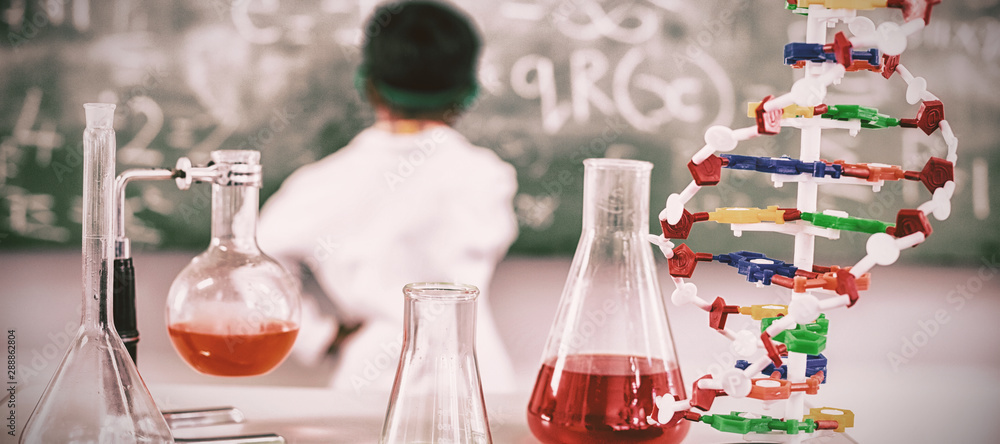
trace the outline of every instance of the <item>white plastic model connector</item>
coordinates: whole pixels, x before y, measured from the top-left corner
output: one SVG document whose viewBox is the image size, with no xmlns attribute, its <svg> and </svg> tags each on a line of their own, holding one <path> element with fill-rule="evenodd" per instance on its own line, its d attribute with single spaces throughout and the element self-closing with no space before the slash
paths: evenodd
<svg viewBox="0 0 1000 444">
<path fill-rule="evenodd" d="M 731 151 L 736 147 L 739 141 L 732 129 L 721 125 L 717 125 L 709 128 L 706 132 L 704 137 L 706 145 L 692 157 L 692 162 L 697 165 L 718 151 L 726 152 Z"/>
<path fill-rule="evenodd" d="M 659 247 L 661 252 L 665 258 L 669 259 L 673 257 L 673 249 L 675 245 L 671 242 L 663 235 L 647 234 L 647 240 L 651 243 Z"/>
<path fill-rule="evenodd" d="M 732 340 L 731 347 L 732 351 L 739 356 L 745 357 L 749 357 L 756 353 L 759 348 L 759 335 L 753 331 L 744 329 L 737 332 Z"/>
<path fill-rule="evenodd" d="M 886 233 L 874 233 L 868 240 L 866 244 L 866 249 L 868 256 L 871 256 L 875 263 L 882 266 L 890 265 L 894 263 L 898 260 L 900 254 L 900 250 L 896 243 L 896 239 L 892 236 Z"/>
<path fill-rule="evenodd" d="M 819 301 L 816 297 L 809 293 L 804 293 L 793 298 L 789 305 L 787 317 L 791 318 L 797 324 L 808 324 L 814 322 L 820 314 L 820 310 Z"/>
<path fill-rule="evenodd" d="M 697 296 L 697 286 L 692 283 L 680 283 L 671 295 L 671 300 L 675 305 L 680 306 L 688 304 L 693 304 L 706 311 L 711 310 L 711 304 Z"/>
<path fill-rule="evenodd" d="M 785 316 L 779 318 L 766 328 L 765 331 L 772 338 L 776 336 L 785 330 L 795 328 L 797 325 L 796 321 L 790 316 Z M 792 310 L 789 310 L 790 315 Z"/>
<path fill-rule="evenodd" d="M 683 216 L 684 204 L 680 195 L 676 193 L 672 193 L 668 197 L 666 201 L 665 207 L 658 216 L 660 220 L 666 220 L 669 225 L 677 224 Z"/>
<path fill-rule="evenodd" d="M 848 29 L 852 35 L 856 36 L 860 39 L 872 35 L 876 32 L 876 26 L 872 20 L 866 17 L 856 17 L 848 21 Z M 851 39 L 852 45 L 857 45 L 853 39 Z"/>
<path fill-rule="evenodd" d="M 954 165 L 957 164 L 957 157 L 958 139 L 955 135 L 950 125 L 945 119 L 938 123 L 940 128 L 941 128 L 943 137 L 948 149 L 948 153 L 946 159 Z"/>
<path fill-rule="evenodd" d="M 800 106 L 813 107 L 821 105 L 827 93 L 827 85 L 816 77 L 804 77 L 794 83 L 791 89 L 790 94 L 791 101 Z"/>
<path fill-rule="evenodd" d="M 950 216 L 951 208 L 951 198 L 954 192 L 955 186 L 954 181 L 947 181 L 945 185 L 935 190 L 932 199 L 917 208 L 926 214 L 932 214 L 937 220 L 941 221 L 945 220 Z"/>
<path fill-rule="evenodd" d="M 750 394 L 752 387 L 752 383 L 750 378 L 740 370 L 733 368 L 725 371 L 721 376 L 721 381 L 722 389 L 728 395 L 734 398 L 743 398 Z"/>
<path fill-rule="evenodd" d="M 668 396 L 658 396 L 654 397 L 654 402 L 659 411 L 657 421 L 664 424 L 670 421 L 674 413 L 684 411 L 691 410 L 690 400 L 677 400 L 675 401 L 672 395 Z"/>
<path fill-rule="evenodd" d="M 893 22 L 884 22 L 878 26 L 876 31 L 877 45 L 880 51 L 890 56 L 898 55 L 905 51 L 907 45 L 908 29 L 903 29 L 897 24 Z"/>
</svg>

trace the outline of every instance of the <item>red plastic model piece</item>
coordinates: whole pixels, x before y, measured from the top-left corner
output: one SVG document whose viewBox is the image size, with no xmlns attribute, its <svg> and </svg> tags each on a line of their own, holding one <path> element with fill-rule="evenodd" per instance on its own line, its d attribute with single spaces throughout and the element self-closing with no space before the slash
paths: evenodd
<svg viewBox="0 0 1000 444">
<path fill-rule="evenodd" d="M 759 134 L 774 135 L 779 133 L 781 128 L 780 120 L 783 113 L 783 109 L 778 109 L 768 112 L 764 111 L 764 105 L 775 96 L 772 95 L 767 95 L 757 107 L 755 111 L 756 116 L 757 128 Z"/>
<path fill-rule="evenodd" d="M 904 21 L 908 22 L 914 19 L 920 18 L 924 20 L 926 26 L 929 24 L 932 8 L 941 2 L 941 0 L 888 0 L 887 6 L 903 10 Z"/>
<path fill-rule="evenodd" d="M 931 157 L 919 174 L 919 179 L 931 193 L 944 186 L 946 182 L 954 180 L 954 167 L 952 162 L 936 157 Z"/>
<path fill-rule="evenodd" d="M 945 119 L 943 103 L 939 100 L 922 102 L 915 118 L 911 119 L 900 119 L 900 126 L 907 127 L 916 127 L 922 129 L 928 136 L 938 129 L 940 122 Z"/>
<path fill-rule="evenodd" d="M 896 226 L 887 228 L 885 232 L 897 238 L 901 238 L 917 232 L 923 232 L 926 239 L 932 234 L 933 230 L 925 214 L 921 211 L 917 209 L 902 209 L 897 213 Z"/>
<path fill-rule="evenodd" d="M 888 80 L 895 72 L 900 62 L 900 55 L 888 56 L 890 55 L 882 54 L 882 76 Z"/>
<path fill-rule="evenodd" d="M 680 220 L 675 224 L 670 224 L 664 219 L 659 220 L 663 231 L 664 237 L 672 239 L 686 239 L 689 235 L 694 222 L 700 222 L 709 220 L 709 215 L 707 212 L 691 213 L 685 209 Z"/>
<path fill-rule="evenodd" d="M 841 160 L 838 160 L 833 163 L 841 165 L 843 176 L 861 178 L 873 182 L 884 180 L 899 180 L 907 177 L 907 173 L 900 166 L 880 166 L 862 163 L 860 164 L 848 164 Z"/>
<path fill-rule="evenodd" d="M 691 173 L 694 180 L 698 186 L 717 185 L 721 178 L 722 158 L 713 154 L 699 164 L 695 164 L 692 160 L 688 164 L 688 168 Z"/>
<path fill-rule="evenodd" d="M 668 266 L 670 275 L 675 277 L 690 278 L 698 261 L 712 261 L 712 254 L 708 253 L 695 253 L 685 244 L 681 244 L 673 249 L 673 257 L 668 260 Z"/>
<path fill-rule="evenodd" d="M 693 411 L 687 410 L 684 414 L 683 418 L 690 421 L 695 421 L 695 422 L 699 421 L 702 416 L 701 414 Z M 834 423 L 833 428 L 838 427 L 837 421 L 825 421 Z"/>
<path fill-rule="evenodd" d="M 711 327 L 717 330 L 721 330 L 725 328 L 726 321 L 729 314 L 739 314 L 739 306 L 727 305 L 722 297 L 717 297 L 712 304 L 709 313 L 709 323 Z"/>
<path fill-rule="evenodd" d="M 776 368 L 782 365 L 781 355 L 787 354 L 787 347 L 783 344 L 779 343 L 776 347 L 769 334 L 764 331 L 761 335 L 762 341 L 769 357 Z"/>
<path fill-rule="evenodd" d="M 845 294 L 849 296 L 850 303 L 846 306 L 850 308 L 856 303 L 859 298 L 857 283 L 854 275 L 845 270 L 837 274 L 837 284 L 836 293 L 841 295 Z"/>
<path fill-rule="evenodd" d="M 846 68 L 851 68 L 853 63 L 852 51 L 853 47 L 852 43 L 847 38 L 842 31 L 836 34 L 834 40 L 833 44 L 824 45 L 824 52 L 833 52 L 833 53 L 838 64 L 840 64 Z"/>
<path fill-rule="evenodd" d="M 783 211 L 782 217 L 784 221 L 792 221 L 801 219 L 801 211 L 797 209 L 793 208 L 779 208 L 779 210 Z"/>
<path fill-rule="evenodd" d="M 835 420 L 818 420 L 814 422 L 817 429 L 822 430 L 835 430 L 840 427 L 839 422 Z M 699 419 L 701 415 L 698 415 Z"/>
<path fill-rule="evenodd" d="M 715 398 L 720 395 L 725 395 L 724 391 L 712 389 L 701 388 L 698 383 L 700 380 L 707 379 L 712 379 L 712 375 L 706 375 L 696 380 L 693 386 L 693 392 L 690 401 L 692 407 L 705 411 L 710 410 Z"/>
<path fill-rule="evenodd" d="M 790 383 L 790 391 L 803 391 L 807 394 L 813 395 L 817 394 L 820 386 L 824 378 L 824 372 L 821 370 L 815 373 L 804 382 L 800 383 Z"/>
</svg>

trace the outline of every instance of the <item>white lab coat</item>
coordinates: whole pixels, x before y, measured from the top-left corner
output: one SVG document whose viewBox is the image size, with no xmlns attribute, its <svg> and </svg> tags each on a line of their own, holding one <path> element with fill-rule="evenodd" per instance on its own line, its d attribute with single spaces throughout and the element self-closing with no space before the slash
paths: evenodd
<svg viewBox="0 0 1000 444">
<path fill-rule="evenodd" d="M 484 391 L 509 391 L 514 389 L 513 369 L 494 322 L 486 295 L 495 268 L 517 235 L 517 224 L 512 203 L 517 186 L 515 170 L 490 150 L 470 144 L 464 136 L 447 126 L 434 126 L 415 134 L 396 134 L 374 127 L 362 131 L 342 150 L 295 171 L 263 206 L 257 236 L 261 249 L 293 270 L 305 263 L 327 295 L 353 317 L 366 323 L 345 345 L 330 387 L 356 391 L 391 389 L 399 357 L 403 327 L 403 285 L 413 282 L 443 281 L 472 284 L 480 287 L 476 339 L 480 373 Z M 301 333 L 292 354 L 307 360 L 322 355 L 333 336 L 333 322 L 316 317 L 314 307 L 305 304 Z"/>
</svg>

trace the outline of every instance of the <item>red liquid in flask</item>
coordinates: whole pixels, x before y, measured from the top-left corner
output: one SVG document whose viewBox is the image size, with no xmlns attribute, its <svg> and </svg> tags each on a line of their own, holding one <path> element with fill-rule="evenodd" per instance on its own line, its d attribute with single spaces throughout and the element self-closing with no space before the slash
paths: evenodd
<svg viewBox="0 0 1000 444">
<path fill-rule="evenodd" d="M 169 334 L 174 347 L 186 362 L 199 372 L 219 376 L 251 376 L 264 374 L 274 369 L 287 357 L 298 333 L 298 325 L 289 322 L 278 320 L 269 320 L 260 324 L 254 331 L 248 332 L 246 328 L 230 328 L 225 325 L 209 323 L 179 323 L 168 326 Z"/>
<path fill-rule="evenodd" d="M 679 370 L 673 366 L 666 368 L 662 360 L 634 356 L 612 355 L 572 355 L 566 357 L 560 376 L 555 378 L 554 361 L 545 363 L 541 369 L 528 408 L 528 424 L 535 437 L 547 444 L 577 443 L 582 444 L 629 443 L 678 444 L 688 433 L 689 423 L 676 413 L 666 424 L 655 422 L 659 412 L 654 403 L 654 396 L 669 396 L 674 393 L 680 399 L 686 398 Z M 552 388 L 553 380 L 558 386 Z"/>
</svg>

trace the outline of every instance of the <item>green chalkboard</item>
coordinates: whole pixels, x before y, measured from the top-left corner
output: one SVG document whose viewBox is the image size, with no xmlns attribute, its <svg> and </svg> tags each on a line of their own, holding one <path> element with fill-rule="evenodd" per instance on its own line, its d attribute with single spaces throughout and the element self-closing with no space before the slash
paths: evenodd
<svg viewBox="0 0 1000 444">
<path fill-rule="evenodd" d="M 142 2 L 108 4 L 86 0 L 1 2 L 0 51 L 0 249 L 79 248 L 80 227 L 82 103 L 97 101 L 117 103 L 118 168 L 170 167 L 183 155 L 203 165 L 212 149 L 260 149 L 265 175 L 264 201 L 294 169 L 336 151 L 374 119 L 352 86 L 363 22 L 373 2 L 282 0 Z M 802 73 L 781 63 L 785 43 L 804 40 L 804 18 L 784 9 L 786 2 L 650 0 L 646 1 L 532 0 L 459 3 L 478 22 L 486 41 L 480 75 L 483 95 L 457 127 L 475 143 L 493 149 L 518 170 L 519 190 L 515 203 L 521 230 L 513 254 L 571 254 L 579 237 L 583 158 L 608 156 L 653 161 L 652 230 L 658 234 L 656 215 L 669 193 L 681 191 L 691 179 L 685 164 L 704 144 L 704 133 L 712 124 L 740 128 L 754 124 L 746 115 L 747 102 L 786 92 Z M 936 224 L 933 238 L 906 257 L 922 261 L 974 261 L 1000 248 L 997 181 L 1000 99 L 1000 22 L 994 2 L 948 0 L 936 6 L 929 27 L 911 37 L 901 62 L 946 104 L 946 116 L 960 141 L 952 219 Z M 182 191 L 166 182 L 134 184 L 128 190 L 127 233 L 138 249 L 203 249 L 209 236 L 208 186 Z M 888 128 L 851 135 L 844 131 L 824 132 L 824 158 L 856 162 L 880 162 L 918 171 L 928 157 L 946 155 L 940 133 L 928 136 L 915 129 Z M 892 221 L 898 208 L 915 208 L 930 197 L 918 182 L 887 182 L 879 194 L 866 187 L 822 187 L 819 208 L 843 210 L 854 216 Z M 766 174 L 725 170 L 721 186 L 700 192 L 688 208 L 707 212 L 722 206 L 795 206 L 794 185 L 775 188 Z M 906 84 L 897 76 L 887 80 L 876 73 L 859 71 L 830 89 L 828 102 L 872 106 L 895 118 L 913 117 L 918 106 L 906 103 Z M 736 241 L 725 226 L 709 222 L 698 225 L 690 240 L 701 251 L 759 250 L 784 258 L 792 242 L 775 234 L 746 234 Z M 798 157 L 799 131 L 790 127 L 777 135 L 744 142 L 735 154 Z M 867 236 L 845 232 L 837 244 L 820 241 L 818 259 L 862 256 Z M 861 12 L 877 23 L 903 20 L 898 9 Z"/>
</svg>

